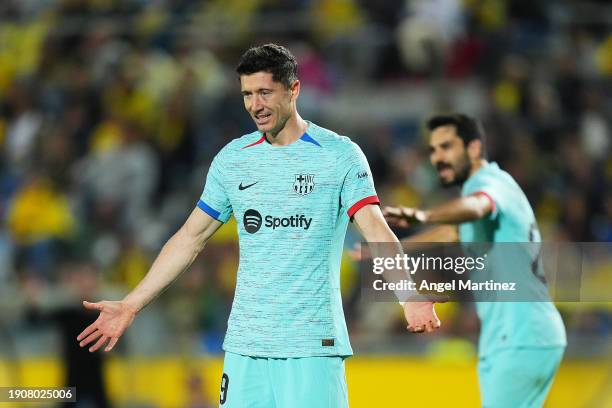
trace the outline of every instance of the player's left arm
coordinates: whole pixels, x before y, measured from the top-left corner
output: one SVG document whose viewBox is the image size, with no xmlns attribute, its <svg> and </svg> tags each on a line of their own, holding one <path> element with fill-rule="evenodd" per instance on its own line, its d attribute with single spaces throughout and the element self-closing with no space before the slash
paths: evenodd
<svg viewBox="0 0 612 408">
<path fill-rule="evenodd" d="M 366 205 L 357 211 L 353 216 L 354 221 L 363 238 L 368 242 L 400 242 L 388 225 L 382 212 L 378 205 Z"/>
<path fill-rule="evenodd" d="M 458 224 L 477 220 L 487 216 L 495 211 L 495 202 L 491 199 L 489 195 L 482 193 L 475 194 L 458 198 L 433 208 L 429 209 L 422 209 L 403 207 L 385 207 L 383 210 L 385 217 L 390 224 L 402 227 L 407 227 L 413 224 L 425 223 L 432 224 Z"/>
<path fill-rule="evenodd" d="M 392 256 L 402 249 L 398 239 L 391 230 L 386 222 L 379 205 L 365 205 L 355 213 L 353 218 L 358 229 L 365 240 L 369 243 L 385 243 L 381 246 L 373 245 L 378 248 L 383 252 L 390 251 L 394 254 L 386 254 Z M 433 302 L 424 300 L 418 301 L 409 301 L 403 302 L 404 313 L 407 323 L 408 330 L 418 333 L 423 331 L 430 332 L 439 328 L 441 323 L 436 314 Z M 377 250 L 370 246 L 373 252 Z M 386 255 L 380 253 L 374 255 Z M 398 246 L 393 246 L 394 242 Z"/>
</svg>

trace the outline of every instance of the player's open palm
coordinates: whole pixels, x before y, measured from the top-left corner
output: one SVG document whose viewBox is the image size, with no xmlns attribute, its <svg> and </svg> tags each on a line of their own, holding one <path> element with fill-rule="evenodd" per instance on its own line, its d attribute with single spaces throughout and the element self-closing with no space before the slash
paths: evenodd
<svg viewBox="0 0 612 408">
<path fill-rule="evenodd" d="M 439 328 L 441 323 L 436 314 L 433 302 L 422 301 L 420 302 L 404 302 L 404 313 L 407 323 L 407 329 L 413 333 L 431 332 Z"/>
<path fill-rule="evenodd" d="M 82 348 L 95 341 L 95 344 L 89 348 L 89 352 L 94 352 L 106 344 L 104 351 L 107 352 L 111 350 L 117 342 L 119 338 L 134 320 L 135 315 L 135 311 L 127 307 L 124 302 L 118 301 L 103 301 L 95 303 L 84 301 L 83 306 L 87 309 L 94 310 L 98 310 L 100 313 L 97 319 L 76 337 Z"/>
</svg>

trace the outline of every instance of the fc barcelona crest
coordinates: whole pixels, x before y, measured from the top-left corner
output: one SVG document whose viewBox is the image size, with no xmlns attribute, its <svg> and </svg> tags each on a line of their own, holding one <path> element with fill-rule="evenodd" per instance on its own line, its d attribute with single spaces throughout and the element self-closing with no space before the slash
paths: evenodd
<svg viewBox="0 0 612 408">
<path fill-rule="evenodd" d="M 309 194 L 313 191 L 315 185 L 314 182 L 314 174 L 295 174 L 295 180 L 293 185 L 294 191 L 298 194 L 302 196 Z"/>
</svg>

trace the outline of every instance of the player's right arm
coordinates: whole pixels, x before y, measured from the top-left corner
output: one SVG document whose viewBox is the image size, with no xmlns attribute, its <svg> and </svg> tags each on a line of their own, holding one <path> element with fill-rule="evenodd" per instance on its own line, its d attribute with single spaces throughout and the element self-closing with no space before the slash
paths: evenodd
<svg viewBox="0 0 612 408">
<path fill-rule="evenodd" d="M 403 207 L 384 207 L 383 212 L 388 223 L 393 226 L 407 228 L 415 224 L 458 224 L 477 220 L 487 216 L 495 211 L 495 203 L 489 194 L 481 192 L 455 199 L 430 209 L 424 210 L 415 208 Z"/>
<path fill-rule="evenodd" d="M 77 339 L 82 347 L 96 341 L 89 349 L 91 353 L 109 342 L 103 351 L 110 351 L 127 328 L 132 322 L 136 314 L 149 303 L 176 279 L 183 272 L 189 267 L 204 247 L 207 241 L 222 224 L 199 208 L 195 208 L 184 224 L 165 244 L 146 275 L 140 283 L 122 301 L 103 301 L 92 303 L 86 301 L 82 302 L 87 309 L 98 310 L 100 314 L 96 321 L 79 334 Z"/>
</svg>

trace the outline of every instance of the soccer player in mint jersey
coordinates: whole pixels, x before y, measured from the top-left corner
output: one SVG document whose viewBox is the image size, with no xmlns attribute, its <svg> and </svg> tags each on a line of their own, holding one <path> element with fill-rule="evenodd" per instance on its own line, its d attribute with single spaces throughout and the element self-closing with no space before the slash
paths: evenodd
<svg viewBox="0 0 612 408">
<path fill-rule="evenodd" d="M 462 114 L 434 116 L 427 123 L 430 134 L 430 161 L 436 169 L 444 186 L 462 185 L 461 197 L 429 210 L 400 207 L 386 207 L 383 211 L 390 224 L 406 227 L 416 224 L 443 224 L 410 237 L 405 241 L 418 242 L 450 242 L 459 240 L 464 243 L 541 242 L 535 216 L 523 191 L 510 175 L 493 162 L 489 163 L 483 157 L 483 132 L 475 119 Z M 481 331 L 479 339 L 479 360 L 478 367 L 482 407 L 539 407 L 543 405 L 561 360 L 566 344 L 565 329 L 559 313 L 550 301 L 526 302 L 499 302 L 476 302 L 476 309 L 481 321 Z M 513 259 L 514 267 L 521 268 L 520 259 Z M 522 266 L 531 272 L 531 264 Z M 537 278 L 536 285 L 543 285 Z"/>
<path fill-rule="evenodd" d="M 188 267 L 214 232 L 233 215 L 238 223 L 240 258 L 235 295 L 224 344 L 225 358 L 221 387 L 220 403 L 222 407 L 302 408 L 335 408 L 348 406 L 343 359 L 352 354 L 342 308 L 339 283 L 340 261 L 347 224 L 353 219 L 367 242 L 398 242 L 385 221 L 379 206 L 367 160 L 357 145 L 349 139 L 301 118 L 295 106 L 300 90 L 295 57 L 284 47 L 269 44 L 247 50 L 237 67 L 245 108 L 256 124 L 257 130 L 232 141 L 217 154 L 210 167 L 202 196 L 184 225 L 166 244 L 141 283 L 120 302 L 84 303 L 86 307 L 101 311 L 98 319 L 77 337 L 82 346 L 95 342 L 89 350 L 94 351 L 105 345 L 110 351 L 138 312 Z M 431 302 L 405 302 L 404 310 L 409 329 L 416 332 L 435 330 L 440 325 Z"/>
</svg>

